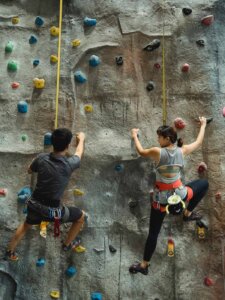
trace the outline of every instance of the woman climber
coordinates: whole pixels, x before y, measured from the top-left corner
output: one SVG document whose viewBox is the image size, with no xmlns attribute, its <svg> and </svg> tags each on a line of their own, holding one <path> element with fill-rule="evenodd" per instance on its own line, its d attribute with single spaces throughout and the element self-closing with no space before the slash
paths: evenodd
<svg viewBox="0 0 225 300">
<path fill-rule="evenodd" d="M 181 139 L 177 139 L 177 134 L 173 127 L 167 126 L 160 126 L 157 131 L 158 139 L 160 147 L 154 147 L 147 149 L 143 148 L 138 138 L 138 133 L 139 129 L 134 128 L 131 132 L 132 139 L 133 139 L 138 153 L 144 157 L 149 157 L 156 162 L 156 181 L 154 189 L 154 193 L 151 210 L 149 232 L 148 237 L 146 241 L 143 259 L 140 263 L 136 263 L 130 266 L 129 271 L 135 274 L 139 272 L 145 275 L 147 275 L 150 260 L 155 250 L 159 233 L 164 219 L 166 215 L 166 211 L 175 214 L 179 214 L 183 212 L 183 221 L 187 222 L 201 219 L 201 216 L 197 212 L 193 211 L 199 202 L 205 195 L 208 189 L 208 181 L 204 179 L 195 180 L 185 185 L 181 181 L 181 169 L 184 165 L 184 156 L 189 154 L 198 149 L 202 144 L 205 132 L 207 121 L 205 117 L 199 117 L 200 126 L 200 130 L 196 141 L 188 145 L 184 145 Z M 176 205 L 167 205 L 172 203 L 168 200 L 175 196 Z M 186 209 L 184 202 L 187 203 Z M 180 202 L 176 200 L 180 198 Z"/>
</svg>

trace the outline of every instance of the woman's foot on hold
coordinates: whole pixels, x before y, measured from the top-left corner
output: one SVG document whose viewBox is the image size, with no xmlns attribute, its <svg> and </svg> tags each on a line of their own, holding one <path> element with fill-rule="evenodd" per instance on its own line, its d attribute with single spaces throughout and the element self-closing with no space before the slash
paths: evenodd
<svg viewBox="0 0 225 300">
<path fill-rule="evenodd" d="M 19 258 L 16 252 L 9 250 L 8 249 L 5 253 L 5 255 L 4 259 L 7 260 L 13 261 L 17 261 Z"/>
<path fill-rule="evenodd" d="M 129 269 L 129 272 L 133 274 L 135 274 L 139 272 L 143 274 L 143 275 L 147 275 L 148 273 L 148 265 L 145 267 L 142 266 L 141 263 L 135 262 L 137 263 L 132 264 Z"/>
<path fill-rule="evenodd" d="M 187 222 L 188 221 L 196 221 L 201 219 L 202 217 L 200 214 L 194 211 L 188 216 L 184 214 L 183 216 L 183 220 Z"/>
</svg>

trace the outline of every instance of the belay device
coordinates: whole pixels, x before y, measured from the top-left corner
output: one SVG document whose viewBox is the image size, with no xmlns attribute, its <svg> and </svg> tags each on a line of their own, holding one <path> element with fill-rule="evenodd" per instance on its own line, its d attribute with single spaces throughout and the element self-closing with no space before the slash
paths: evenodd
<svg viewBox="0 0 225 300">
<path fill-rule="evenodd" d="M 184 209 L 185 209 L 185 205 L 184 201 L 182 201 L 181 197 L 175 193 L 174 194 L 170 196 L 167 200 L 168 201 L 168 205 L 166 206 L 166 210 L 167 214 L 172 213 L 170 214 L 177 215 L 181 214 Z"/>
</svg>

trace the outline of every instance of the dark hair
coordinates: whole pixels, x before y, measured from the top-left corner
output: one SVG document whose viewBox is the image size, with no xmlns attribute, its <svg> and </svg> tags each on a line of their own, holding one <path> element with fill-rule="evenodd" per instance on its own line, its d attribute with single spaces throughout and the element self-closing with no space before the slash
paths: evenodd
<svg viewBox="0 0 225 300">
<path fill-rule="evenodd" d="M 55 151 L 63 151 L 67 148 L 71 141 L 73 136 L 71 131 L 65 128 L 59 128 L 55 130 L 54 130 L 52 134 L 51 141 L 52 139 L 52 144 Z"/>
<path fill-rule="evenodd" d="M 163 136 L 164 138 L 169 137 L 170 140 L 172 144 L 175 144 L 177 141 L 177 146 L 182 148 L 183 142 L 181 138 L 177 139 L 177 133 L 174 128 L 166 125 L 162 125 L 164 126 L 160 126 L 157 130 L 157 134 L 160 136 Z"/>
</svg>

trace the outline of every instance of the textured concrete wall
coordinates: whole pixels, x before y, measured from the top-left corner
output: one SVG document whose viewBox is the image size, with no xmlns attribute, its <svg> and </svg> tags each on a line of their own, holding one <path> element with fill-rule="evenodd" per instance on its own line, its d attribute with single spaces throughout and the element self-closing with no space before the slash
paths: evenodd
<svg viewBox="0 0 225 300">
<path fill-rule="evenodd" d="M 183 16 L 182 9 L 187 5 L 186 1 L 134 1 L 72 0 L 64 2 L 63 15 L 60 91 L 59 102 L 59 126 L 67 126 L 75 132 L 82 130 L 87 136 L 85 153 L 81 168 L 73 176 L 64 197 L 65 203 L 79 206 L 89 214 L 88 223 L 81 233 L 82 243 L 88 250 L 83 254 L 72 253 L 66 254 L 61 252 L 61 241 L 69 228 L 61 225 L 62 235 L 58 240 L 53 238 L 53 226 L 49 226 L 46 240 L 39 235 L 39 228 L 35 226 L 17 248 L 21 259 L 15 263 L 0 261 L 0 299 L 42 300 L 49 299 L 49 292 L 55 288 L 60 290 L 62 299 L 90 299 L 91 292 L 100 291 L 105 299 L 137 300 L 142 299 L 178 300 L 201 299 L 213 300 L 224 299 L 224 253 L 225 247 L 224 182 L 225 171 L 224 158 L 224 120 L 221 109 L 225 106 L 225 52 L 224 1 L 202 0 L 188 1 L 194 12 L 188 16 Z M 0 224 L 1 240 L 0 249 L 3 256 L 6 245 L 19 223 L 24 220 L 23 206 L 17 202 L 17 192 L 22 186 L 29 185 L 30 179 L 25 170 L 36 153 L 51 150 L 43 147 L 43 135 L 53 129 L 55 115 L 56 65 L 50 64 L 50 55 L 57 54 L 58 37 L 50 37 L 49 28 L 58 24 L 58 1 L 48 0 L 27 0 L 9 1 L 0 2 L 0 35 L 1 39 L 0 56 L 0 163 L 1 167 L 0 186 L 8 189 L 7 198 L 0 198 Z M 181 217 L 167 217 L 163 226 L 148 276 L 130 275 L 128 271 L 129 265 L 142 257 L 148 230 L 150 208 L 149 193 L 154 181 L 154 169 L 151 161 L 132 157 L 130 130 L 133 126 L 141 129 L 141 141 L 146 147 L 157 145 L 155 129 L 162 124 L 162 70 L 154 67 L 155 62 L 162 65 L 162 46 L 152 52 L 143 51 L 143 47 L 156 38 L 162 41 L 163 23 L 165 30 L 165 48 L 168 125 L 177 117 L 183 118 L 188 126 L 178 134 L 188 143 L 196 138 L 198 130 L 194 120 L 198 115 L 214 116 L 214 121 L 207 128 L 205 140 L 202 149 L 186 158 L 185 175 L 186 181 L 198 178 L 197 165 L 203 160 L 209 167 L 203 176 L 209 179 L 210 191 L 198 208 L 209 225 L 208 237 L 200 242 L 196 236 L 194 224 L 183 224 Z M 167 239 L 171 234 L 175 242 L 175 258 L 167 257 Z M 47 86 L 41 91 L 34 90 L 32 80 L 36 77 L 44 78 Z M 87 75 L 87 83 L 81 84 L 74 82 L 74 73 L 79 69 Z M 27 100 L 29 107 L 28 114 L 17 113 L 17 103 L 21 100 Z M 200 19 L 209 14 L 215 15 L 215 22 L 210 26 L 201 25 Z M 91 54 L 99 55 L 102 64 L 94 68 L 88 65 Z M 86 16 L 97 19 L 97 26 L 90 28 L 84 27 L 83 20 Z M 7 64 L 10 59 L 17 60 L 19 68 L 17 72 L 7 72 Z M 78 271 L 75 277 L 68 279 L 64 272 L 72 264 Z M 203 282 L 205 275 L 213 278 L 215 284 L 211 287 L 206 287 Z M 14 42 L 13 53 L 6 54 L 4 48 L 8 41 Z M 34 23 L 36 16 L 44 17 L 44 25 L 38 29 Z M 46 265 L 40 269 L 35 266 L 38 257 L 46 258 Z M 153 81 L 156 87 L 153 91 L 146 91 L 147 81 Z M 124 62 L 122 66 L 115 65 L 115 56 L 123 56 Z M 181 73 L 181 67 L 185 63 L 190 64 L 190 73 Z M 84 196 L 73 196 L 73 188 L 84 190 Z M 70 44 L 73 39 L 80 39 L 81 45 L 75 49 Z M 28 41 L 32 34 L 38 38 L 36 45 L 30 45 Z M 93 105 L 93 112 L 87 114 L 84 109 L 85 104 Z M 115 254 L 109 253 L 108 244 L 112 244 L 118 249 Z M 13 26 L 11 18 L 18 15 L 21 21 Z M 13 81 L 20 82 L 20 87 L 14 91 L 11 87 Z M 199 47 L 195 42 L 200 39 L 205 40 L 205 47 Z M 222 192 L 222 199 L 217 201 L 214 196 L 217 191 Z M 33 59 L 39 59 L 40 63 L 36 68 L 32 66 Z M 98 254 L 92 250 L 96 247 L 105 249 Z M 134 208 L 128 207 L 131 200 L 138 205 Z M 22 141 L 21 134 L 27 134 L 28 140 Z M 122 166 L 120 173 L 114 168 L 118 165 Z"/>
</svg>

